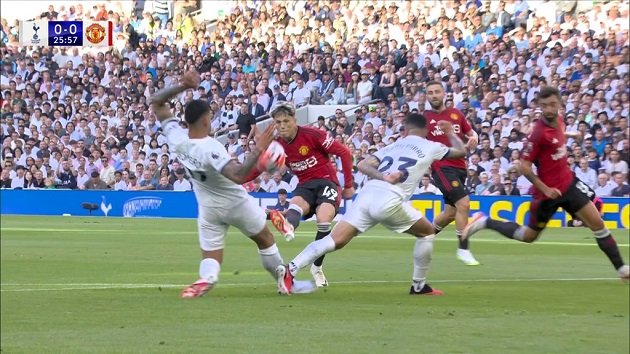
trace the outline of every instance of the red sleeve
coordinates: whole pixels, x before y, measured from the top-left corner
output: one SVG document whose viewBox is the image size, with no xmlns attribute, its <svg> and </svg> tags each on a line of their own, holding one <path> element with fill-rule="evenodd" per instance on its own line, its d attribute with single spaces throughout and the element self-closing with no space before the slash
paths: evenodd
<svg viewBox="0 0 630 354">
<path fill-rule="evenodd" d="M 250 173 L 246 176 L 244 184 L 249 182 L 260 176 L 263 173 L 256 167 L 254 167 Z"/>
<path fill-rule="evenodd" d="M 537 160 L 540 151 L 542 139 L 541 138 L 541 133 L 538 129 L 534 128 L 534 129 L 528 138 L 528 142 L 524 147 L 522 151 L 522 158 L 527 161 L 532 162 L 532 163 Z"/>
<path fill-rule="evenodd" d="M 464 135 L 468 134 L 472 129 L 471 125 L 463 114 L 458 108 L 457 110 L 457 114 L 459 117 L 461 121 L 461 128 Z"/>
<path fill-rule="evenodd" d="M 353 160 L 352 155 L 349 149 L 338 142 L 331 136 L 327 134 L 322 132 L 320 135 L 320 141 L 321 146 L 326 153 L 338 156 L 341 160 L 342 170 L 344 177 L 344 186 L 353 186 L 354 179 L 353 178 Z"/>
</svg>

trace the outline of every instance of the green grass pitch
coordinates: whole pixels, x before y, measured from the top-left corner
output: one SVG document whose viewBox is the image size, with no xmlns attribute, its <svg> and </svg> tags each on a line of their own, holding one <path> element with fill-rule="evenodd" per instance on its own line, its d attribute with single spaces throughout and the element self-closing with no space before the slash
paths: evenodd
<svg viewBox="0 0 630 354">
<path fill-rule="evenodd" d="M 455 259 L 456 243 L 452 228 L 437 236 L 429 283 L 446 292 L 446 296 L 407 296 L 412 269 L 413 237 L 392 234 L 378 227 L 355 239 L 348 247 L 327 257 L 324 268 L 331 286 L 314 294 L 279 297 L 271 277 L 262 269 L 254 244 L 232 228 L 227 238 L 226 258 L 219 285 L 203 299 L 179 299 L 182 288 L 197 279 L 199 255 L 195 220 L 1 216 L 1 348 L 3 353 L 430 353 L 629 353 L 629 286 L 621 282 L 587 229 L 548 229 L 538 244 L 521 244 L 490 233 L 481 233 L 472 239 L 471 246 L 482 267 L 466 267 Z M 303 222 L 293 243 L 288 243 L 278 236 L 278 244 L 286 262 L 298 253 L 315 235 L 315 224 Z M 628 230 L 615 230 L 613 234 L 628 261 Z M 298 277 L 307 279 L 311 276 L 306 268 Z"/>
</svg>

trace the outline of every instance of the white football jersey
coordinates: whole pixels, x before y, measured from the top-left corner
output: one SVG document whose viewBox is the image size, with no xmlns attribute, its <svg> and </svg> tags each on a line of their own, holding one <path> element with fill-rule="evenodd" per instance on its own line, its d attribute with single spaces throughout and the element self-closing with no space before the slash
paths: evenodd
<svg viewBox="0 0 630 354">
<path fill-rule="evenodd" d="M 222 170 L 232 159 L 222 144 L 216 140 L 210 137 L 202 139 L 190 139 L 185 130 L 175 123 L 170 123 L 163 129 L 168 140 L 169 146 L 177 155 L 179 162 L 187 171 L 191 178 L 194 193 L 199 204 L 208 207 L 228 207 L 240 203 L 249 196 L 244 187 L 233 182 L 221 174 Z"/>
<path fill-rule="evenodd" d="M 381 161 L 378 170 L 383 173 L 393 173 L 399 171 L 403 172 L 404 176 L 401 182 L 393 186 L 387 182 L 379 180 L 371 180 L 367 182 L 364 188 L 370 186 L 385 188 L 399 194 L 404 201 L 409 200 L 415 190 L 419 185 L 422 178 L 435 160 L 441 160 L 449 151 L 448 147 L 440 143 L 433 142 L 418 136 L 410 135 L 402 139 L 377 151 L 372 155 Z"/>
</svg>

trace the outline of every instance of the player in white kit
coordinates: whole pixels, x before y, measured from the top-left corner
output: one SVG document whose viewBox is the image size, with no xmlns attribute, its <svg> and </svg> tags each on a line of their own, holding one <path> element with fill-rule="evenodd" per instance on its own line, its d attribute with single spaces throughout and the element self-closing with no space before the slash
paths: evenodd
<svg viewBox="0 0 630 354">
<path fill-rule="evenodd" d="M 280 293 L 290 294 L 294 278 L 300 269 L 312 263 L 316 258 L 344 247 L 348 243 L 357 235 L 366 231 L 379 223 L 394 232 L 411 234 L 417 238 L 414 248 L 414 266 L 412 286 L 409 293 L 413 295 L 442 295 L 441 291 L 432 289 L 425 281 L 430 266 L 435 230 L 432 223 L 423 218 L 422 214 L 407 203 L 423 177 L 434 161 L 449 158 L 462 158 L 468 153 L 464 144 L 453 131 L 452 125 L 447 122 L 440 122 L 440 127 L 450 140 L 452 148 L 425 139 L 427 133 L 425 116 L 418 114 L 411 114 L 406 121 L 405 126 L 409 133 L 407 137 L 399 139 L 394 143 L 383 148 L 358 164 L 358 169 L 370 178 L 340 221 L 328 236 L 311 243 L 292 261 L 287 265 L 279 266 L 277 270 L 278 286 L 284 290 Z"/>
<path fill-rule="evenodd" d="M 184 91 L 198 87 L 199 83 L 199 74 L 195 72 L 187 72 L 183 77 L 181 86 L 173 86 L 155 93 L 151 98 L 152 107 L 168 140 L 169 145 L 177 155 L 179 161 L 187 170 L 192 179 L 193 189 L 199 206 L 198 217 L 199 238 L 202 254 L 199 273 L 200 279 L 185 289 L 181 294 L 181 298 L 193 298 L 202 296 L 214 287 L 218 280 L 223 259 L 224 239 L 229 226 L 234 226 L 256 243 L 263 267 L 275 277 L 277 267 L 283 263 L 273 235 L 267 226 L 265 212 L 243 188 L 242 184 L 256 177 L 259 173 L 254 169 L 260 156 L 274 139 L 274 124 L 270 125 L 257 139 L 257 146 L 242 164 L 231 158 L 222 144 L 208 136 L 212 114 L 206 101 L 194 100 L 185 107 L 185 120 L 189 127 L 188 132 L 181 128 L 178 121 L 170 111 L 168 103 L 172 98 Z M 316 289 L 314 282 L 297 282 L 291 292 L 310 292 Z"/>
</svg>

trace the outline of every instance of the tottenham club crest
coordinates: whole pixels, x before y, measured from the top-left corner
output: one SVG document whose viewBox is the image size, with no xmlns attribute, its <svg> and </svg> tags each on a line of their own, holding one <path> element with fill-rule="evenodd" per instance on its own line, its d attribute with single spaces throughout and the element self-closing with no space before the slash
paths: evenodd
<svg viewBox="0 0 630 354">
<path fill-rule="evenodd" d="M 308 147 L 303 145 L 299 148 L 299 152 L 302 156 L 306 156 L 309 152 L 309 148 Z"/>
<path fill-rule="evenodd" d="M 98 23 L 94 23 L 87 28 L 86 33 L 86 37 L 90 42 L 94 44 L 98 44 L 103 41 L 106 35 L 105 28 L 99 24 Z"/>
</svg>

